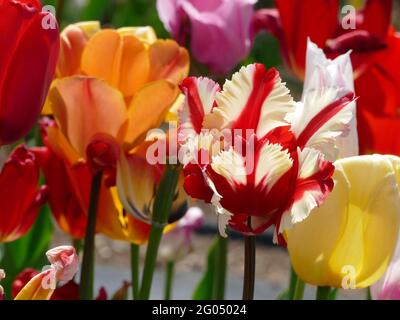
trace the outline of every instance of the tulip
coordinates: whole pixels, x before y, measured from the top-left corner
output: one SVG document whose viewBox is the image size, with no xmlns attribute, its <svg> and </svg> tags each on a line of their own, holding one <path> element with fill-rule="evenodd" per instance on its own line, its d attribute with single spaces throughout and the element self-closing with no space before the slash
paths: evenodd
<svg viewBox="0 0 400 320">
<path fill-rule="evenodd" d="M 398 244 L 391 262 L 388 268 L 383 276 L 376 283 L 371 286 L 371 294 L 373 299 L 378 300 L 400 300 L 400 276 L 399 272 L 400 266 L 399 267 L 400 259 L 400 248 L 399 244 Z"/>
<path fill-rule="evenodd" d="M 277 71 L 273 69 L 267 71 L 263 65 L 255 64 L 243 68 L 233 76 L 232 81 L 226 81 L 222 91 L 212 80 L 204 78 L 187 78 L 181 86 L 186 96 L 186 102 L 181 112 L 181 147 L 189 152 L 184 164 L 185 190 L 191 196 L 214 204 L 219 220 L 220 235 L 226 236 L 225 229 L 227 225 L 237 231 L 249 236 L 261 233 L 271 225 L 275 225 L 275 239 L 281 244 L 285 244 L 281 232 L 296 223 L 306 219 L 312 209 L 323 203 L 333 187 L 332 175 L 334 171 L 333 158 L 337 156 L 336 137 L 348 135 L 351 121 L 354 115 L 354 93 L 345 88 L 339 88 L 334 81 L 323 81 L 326 74 L 316 71 L 320 81 L 312 82 L 316 85 L 315 89 L 306 91 L 301 102 L 295 104 L 288 90 L 282 82 Z M 233 137 L 234 143 L 225 138 L 221 144 L 221 137 Z M 221 133 L 216 135 L 211 130 Z"/>
<path fill-rule="evenodd" d="M 22 289 L 15 298 L 15 300 L 49 300 L 56 289 L 56 283 L 59 281 L 70 281 L 75 275 L 78 269 L 78 257 L 73 247 L 69 246 L 61 246 L 47 251 L 46 256 L 51 264 L 49 268 L 34 276 Z"/>
<path fill-rule="evenodd" d="M 125 28 L 117 30 L 107 29 L 96 31 L 97 27 L 91 28 L 92 36 L 87 34 L 88 28 L 79 25 L 76 31 L 81 40 L 79 46 L 74 46 L 72 40 L 70 43 L 74 58 L 70 61 L 80 61 L 79 71 L 84 74 L 56 79 L 53 83 L 49 96 L 47 107 L 54 115 L 57 125 L 47 128 L 48 140 L 52 150 L 70 166 L 75 166 L 82 163 L 89 166 L 92 176 L 91 190 L 84 254 L 82 265 L 81 298 L 90 299 L 92 295 L 93 259 L 95 224 L 98 206 L 105 175 L 109 172 L 115 172 L 120 156 L 124 156 L 143 142 L 148 130 L 159 127 L 166 117 L 178 96 L 179 91 L 176 83 L 188 73 L 188 52 L 171 40 L 164 41 L 154 39 L 148 31 L 143 32 L 143 28 Z M 73 63 L 72 69 L 63 66 L 62 70 L 76 70 L 77 64 Z M 121 227 L 113 216 L 111 220 Z M 66 29 L 66 39 L 71 35 Z M 107 233 L 110 226 L 104 224 Z M 124 215 L 121 222 L 127 221 Z M 68 58 L 60 62 L 69 61 Z"/>
<path fill-rule="evenodd" d="M 166 262 L 175 262 L 183 258 L 191 251 L 192 247 L 192 237 L 195 230 L 201 227 L 204 222 L 203 219 L 203 213 L 201 209 L 196 207 L 191 207 L 186 213 L 183 218 L 180 219 L 174 229 L 164 235 L 160 246 L 159 253 L 160 259 Z"/>
<path fill-rule="evenodd" d="M 149 84 L 136 93 L 129 105 L 126 104 L 121 93 L 103 81 L 94 78 L 75 76 L 56 80 L 50 93 L 49 98 L 58 127 L 49 127 L 47 131 L 49 142 L 54 151 L 73 165 L 83 161 L 91 161 L 87 157 L 87 149 L 97 144 L 112 145 L 114 141 L 128 151 L 140 143 L 149 129 L 160 125 L 177 96 L 177 88 L 172 84 L 164 80 L 159 80 Z M 114 163 L 118 156 L 117 149 L 110 148 L 109 152 L 113 154 L 111 158 Z M 91 151 L 104 153 L 95 147 Z M 85 127 L 81 127 L 80 123 L 85 123 Z"/>
<path fill-rule="evenodd" d="M 60 59 L 57 66 L 57 77 L 61 78 L 76 75 L 85 75 L 102 79 L 117 89 L 127 98 L 131 98 L 144 85 L 156 80 L 165 79 L 177 84 L 189 73 L 188 52 L 174 41 L 157 39 L 155 32 L 151 27 L 125 27 L 117 30 L 111 29 L 101 29 L 99 21 L 93 22 L 81 22 L 67 26 L 61 34 L 61 46 Z"/>
<path fill-rule="evenodd" d="M 344 30 L 338 19 L 339 2 L 335 0 L 328 1 L 294 0 L 276 0 L 277 9 L 263 9 L 256 12 L 253 20 L 255 32 L 265 29 L 273 34 L 279 40 L 285 61 L 288 66 L 298 78 L 304 79 L 307 38 L 310 38 L 329 55 L 334 57 L 352 49 L 351 59 L 354 67 L 355 91 L 359 97 L 357 118 L 361 153 L 377 153 L 400 154 L 400 145 L 397 138 L 400 126 L 399 109 L 400 97 L 399 92 L 400 84 L 399 61 L 398 57 L 400 53 L 400 35 L 390 26 L 392 7 L 392 0 L 367 0 L 365 7 L 356 14 L 356 28 Z M 314 23 L 316 19 L 320 22 L 317 28 Z M 385 131 L 380 130 L 384 127 Z"/>
<path fill-rule="evenodd" d="M 38 187 L 39 175 L 39 166 L 36 158 L 34 154 L 24 146 L 18 146 L 11 154 L 8 159 L 3 165 L 0 174 L 0 191 L 1 197 L 0 201 L 1 205 L 0 214 L 0 242 L 10 242 L 16 240 L 21 237 L 30 229 L 34 222 L 40 207 L 44 202 L 46 198 L 47 190 L 47 186 Z"/>
<path fill-rule="evenodd" d="M 153 211 L 153 206 L 158 186 L 165 171 L 165 165 L 156 164 L 156 165 L 149 164 L 146 158 L 140 152 L 128 155 L 121 154 L 117 169 L 117 177 L 116 181 L 119 198 L 125 210 L 136 218 L 148 224 L 151 224 Z M 169 222 L 174 222 L 183 216 L 186 211 L 186 194 L 183 189 L 183 178 L 182 176 L 176 190 L 171 214 Z"/>
<path fill-rule="evenodd" d="M 400 195 L 399 191 L 400 175 L 400 158 L 376 155 L 345 158 L 335 162 L 336 169 L 334 174 L 335 186 L 332 192 L 324 203 L 318 208 L 314 209 L 306 220 L 295 225 L 292 229 L 287 231 L 287 239 L 288 249 L 293 267 L 301 279 L 308 283 L 320 286 L 330 286 L 338 288 L 365 288 L 376 282 L 384 273 L 391 260 L 397 242 L 400 223 Z"/>
<path fill-rule="evenodd" d="M 371 287 L 371 294 L 373 299 L 382 300 L 400 300 L 400 276 L 399 272 L 400 252 L 400 241 L 397 239 L 397 245 L 393 256 L 388 268 L 383 276 L 375 283 Z M 389 156 L 390 159 L 397 175 L 397 182 L 400 187 L 400 162 L 397 157 L 393 156 Z"/>
<path fill-rule="evenodd" d="M 0 4 L 0 10 L 2 17 L 0 25 L 0 33 L 2 37 L 0 44 L 0 70 L 2 70 L 0 78 L 0 145 L 13 143 L 27 134 L 37 120 L 39 116 L 55 71 L 59 49 L 59 37 L 57 25 L 54 17 L 49 12 L 41 12 L 39 1 L 22 1 L 2 0 Z M 53 28 L 46 29 L 42 26 L 45 21 L 50 21 L 49 25 L 54 24 Z"/>
<path fill-rule="evenodd" d="M 253 7 L 257 0 L 207 0 L 203 1 L 181 0 L 157 0 L 157 9 L 160 17 L 165 27 L 180 44 L 185 44 L 188 39 L 190 42 L 191 50 L 196 60 L 205 65 L 214 73 L 222 75 L 226 74 L 230 71 L 242 60 L 248 56 L 252 43 L 250 37 L 251 20 L 253 12 Z"/>
<path fill-rule="evenodd" d="M 79 286 L 73 279 L 63 285 L 56 288 L 50 299 L 51 300 L 79 300 Z M 20 273 L 15 279 L 12 284 L 12 297 L 15 298 L 23 288 L 27 285 L 29 281 L 40 273 L 40 272 L 34 269 L 28 268 Z M 107 300 L 107 294 L 104 288 L 105 287 L 101 287 L 97 296 L 95 300 Z"/>
<path fill-rule="evenodd" d="M 43 140 L 46 146 L 33 149 L 45 176 L 47 186 L 49 187 L 48 194 L 49 203 L 52 213 L 60 228 L 71 236 L 76 239 L 82 239 L 85 235 L 87 223 L 91 175 L 88 165 L 84 163 L 80 163 L 74 166 L 69 165 L 69 163 L 56 154 L 49 143 L 46 132 L 48 127 L 54 127 L 55 123 L 51 121 L 43 121 L 42 126 Z M 115 188 L 109 188 L 109 177 L 105 176 L 101 187 L 96 230 L 116 240 L 123 240 L 137 244 L 141 244 L 147 241 L 148 235 L 151 227 L 129 215 L 125 214 L 116 193 Z"/>
<path fill-rule="evenodd" d="M 354 92 L 353 70 L 350 58 L 350 51 L 332 60 L 327 58 L 321 49 L 308 39 L 306 57 L 305 81 L 303 91 L 303 97 L 317 90 L 320 86 L 319 82 L 322 81 L 328 87 L 338 91 L 340 95 L 347 92 Z M 338 154 L 329 156 L 332 159 L 341 158 L 359 155 L 356 114 L 354 113 L 349 127 L 350 131 L 345 137 L 338 137 L 336 143 L 338 146 Z"/>
</svg>

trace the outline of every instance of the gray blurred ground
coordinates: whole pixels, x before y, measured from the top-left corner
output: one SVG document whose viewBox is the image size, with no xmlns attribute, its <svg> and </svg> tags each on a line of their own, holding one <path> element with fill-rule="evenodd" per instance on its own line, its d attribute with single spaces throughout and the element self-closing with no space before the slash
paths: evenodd
<svg viewBox="0 0 400 320">
<path fill-rule="evenodd" d="M 100 235 L 96 237 L 96 243 L 97 261 L 95 279 L 96 288 L 105 287 L 110 297 L 118 289 L 119 289 L 124 281 L 130 281 L 130 258 L 129 253 L 130 249 L 127 243 L 119 241 L 114 241 Z M 289 264 L 289 259 L 285 250 L 271 245 L 257 244 L 256 270 L 255 299 L 274 299 L 288 286 Z M 205 268 L 207 251 L 213 240 L 213 235 L 195 234 L 193 244 L 194 250 L 181 261 L 176 264 L 173 299 L 191 299 L 192 294 Z M 243 242 L 239 239 L 229 240 L 228 273 L 226 299 L 241 299 L 242 289 L 243 259 Z M 162 299 L 164 284 L 164 265 L 158 264 L 151 295 L 151 299 Z M 364 299 L 367 294 L 360 290 L 348 291 L 342 290 L 339 295 L 339 299 Z M 53 245 L 68 243 L 68 237 L 58 232 Z M 315 299 L 315 288 L 307 285 L 305 293 L 305 299 Z M 146 251 L 143 246 L 141 253 L 142 261 Z"/>
</svg>

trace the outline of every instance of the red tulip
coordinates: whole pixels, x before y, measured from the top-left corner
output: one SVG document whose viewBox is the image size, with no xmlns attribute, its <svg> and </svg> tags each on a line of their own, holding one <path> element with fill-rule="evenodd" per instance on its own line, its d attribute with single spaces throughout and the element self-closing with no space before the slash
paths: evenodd
<svg viewBox="0 0 400 320">
<path fill-rule="evenodd" d="M 1 16 L 0 23 L 0 109 L 0 145 L 13 143 L 28 133 L 31 128 L 35 123 L 41 111 L 55 71 L 59 49 L 59 36 L 58 27 L 54 17 L 49 12 L 41 12 L 41 7 L 38 0 L 0 0 L 0 12 Z"/>
<path fill-rule="evenodd" d="M 400 33 L 395 31 L 390 25 L 392 9 L 392 0 L 367 0 L 365 7 L 356 14 L 356 29 L 344 29 L 338 19 L 339 1 L 335 0 L 318 1 L 312 0 L 276 0 L 277 9 L 262 9 L 255 13 L 253 27 L 255 32 L 265 29 L 273 34 L 279 40 L 285 61 L 291 70 L 300 78 L 304 77 L 306 47 L 308 37 L 333 58 L 352 49 L 351 59 L 354 69 L 355 91 L 359 98 L 357 105 L 357 116 L 360 146 L 360 153 L 386 153 L 400 155 L 400 95 Z"/>
<path fill-rule="evenodd" d="M 44 201 L 47 188 L 43 187 L 39 189 L 38 185 L 39 175 L 39 167 L 35 155 L 24 146 L 19 146 L 13 152 L 9 158 L 4 164 L 0 174 L 0 242 L 7 242 L 16 240 L 25 234 L 30 228 L 34 222 L 39 208 Z"/>
</svg>

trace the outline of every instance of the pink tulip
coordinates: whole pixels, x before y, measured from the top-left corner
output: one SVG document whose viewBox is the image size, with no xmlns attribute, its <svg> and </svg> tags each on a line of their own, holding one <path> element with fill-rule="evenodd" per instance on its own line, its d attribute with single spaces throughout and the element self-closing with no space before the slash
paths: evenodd
<svg viewBox="0 0 400 320">
<path fill-rule="evenodd" d="M 371 286 L 371 295 L 374 300 L 400 300 L 400 241 L 399 241 L 395 252 L 391 262 L 386 272 L 380 280 Z"/>
<path fill-rule="evenodd" d="M 246 58 L 249 53 L 251 46 L 250 30 L 253 11 L 253 6 L 258 0 L 157 0 L 157 7 L 159 15 L 166 28 L 179 43 L 184 44 L 189 37 L 191 44 L 191 50 L 193 55 L 196 60 L 205 65 L 213 72 L 217 74 L 224 75 L 233 69 L 242 59 Z"/>
</svg>

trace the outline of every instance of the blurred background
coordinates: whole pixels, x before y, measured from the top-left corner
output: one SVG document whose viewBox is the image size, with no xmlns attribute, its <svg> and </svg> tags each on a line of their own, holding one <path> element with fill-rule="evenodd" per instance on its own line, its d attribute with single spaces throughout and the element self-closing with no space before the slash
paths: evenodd
<svg viewBox="0 0 400 320">
<path fill-rule="evenodd" d="M 100 20 L 103 26 L 117 27 L 128 26 L 142 26 L 149 25 L 154 28 L 159 38 L 170 38 L 158 17 L 154 0 L 71 0 L 65 1 L 47 0 L 42 2 L 56 7 L 59 20 L 62 29 L 69 24 L 80 21 Z M 255 295 L 256 299 L 275 299 L 288 285 L 290 269 L 288 256 L 285 250 L 272 244 L 272 233 L 268 232 L 258 238 L 256 264 L 256 284 Z M 206 253 L 216 234 L 216 217 L 207 205 L 201 204 L 206 214 L 206 224 L 196 232 L 193 243 L 193 251 L 176 265 L 176 272 L 173 299 L 191 299 L 194 290 L 206 267 L 207 261 Z M 124 281 L 130 281 L 130 247 L 128 243 L 110 240 L 100 234 L 96 239 L 97 254 L 96 281 L 96 288 L 104 286 L 110 296 L 120 287 Z M 287 72 L 282 63 L 277 40 L 265 33 L 261 33 L 257 37 L 250 56 L 243 64 L 251 63 L 256 61 L 265 64 L 268 68 L 273 66 L 281 70 L 282 76 L 295 96 L 300 96 L 302 88 L 301 84 Z M 229 241 L 228 276 L 226 299 L 241 299 L 243 269 L 243 247 L 241 235 L 233 234 Z M 54 246 L 69 243 L 71 238 L 58 230 L 56 224 L 52 223 L 49 212 L 42 212 L 36 224 L 46 224 L 48 229 L 56 228 L 51 241 Z M 152 293 L 152 298 L 163 298 L 164 266 L 159 264 Z M 35 228 L 12 246 L 23 248 L 23 243 L 32 242 L 36 247 L 41 246 L 36 241 L 47 241 L 35 235 Z M 365 298 L 366 294 L 363 290 L 339 292 L 339 298 Z M 393 22 L 400 30 L 400 0 L 395 0 L 395 13 L 393 17 Z M 273 7 L 273 0 L 259 0 L 257 7 Z M 310 287 L 306 289 L 305 298 L 314 298 L 314 290 Z M 350 3 L 359 6 L 362 1 L 340 1 L 344 4 Z M 145 251 L 142 247 L 142 259 Z"/>
</svg>

